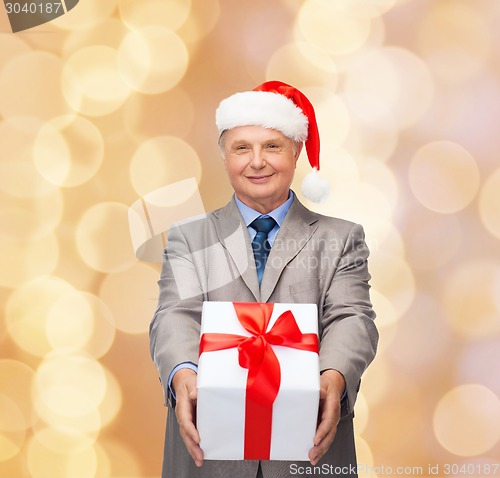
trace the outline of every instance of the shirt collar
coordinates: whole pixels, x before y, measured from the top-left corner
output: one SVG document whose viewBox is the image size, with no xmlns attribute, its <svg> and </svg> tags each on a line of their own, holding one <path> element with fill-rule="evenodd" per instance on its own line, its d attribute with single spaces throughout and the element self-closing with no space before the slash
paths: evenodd
<svg viewBox="0 0 500 478">
<path fill-rule="evenodd" d="M 259 212 L 254 210 L 238 199 L 236 195 L 234 195 L 235 201 L 240 212 L 247 227 L 257 218 L 261 216 L 268 216 L 273 218 L 280 228 L 285 217 L 293 202 L 294 198 L 294 194 L 292 190 L 290 190 L 288 199 L 281 205 L 272 211 L 267 214 L 262 214 Z"/>
</svg>

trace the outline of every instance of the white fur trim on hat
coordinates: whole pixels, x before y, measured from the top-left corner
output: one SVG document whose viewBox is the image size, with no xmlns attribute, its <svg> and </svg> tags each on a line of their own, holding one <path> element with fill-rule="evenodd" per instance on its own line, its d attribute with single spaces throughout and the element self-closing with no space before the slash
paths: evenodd
<svg viewBox="0 0 500 478">
<path fill-rule="evenodd" d="M 240 126 L 258 126 L 278 130 L 287 137 L 298 142 L 305 141 L 308 136 L 308 118 L 303 114 L 302 110 L 283 94 L 260 91 L 248 91 L 235 94 L 221 101 L 216 113 L 216 123 L 219 133 Z"/>
</svg>

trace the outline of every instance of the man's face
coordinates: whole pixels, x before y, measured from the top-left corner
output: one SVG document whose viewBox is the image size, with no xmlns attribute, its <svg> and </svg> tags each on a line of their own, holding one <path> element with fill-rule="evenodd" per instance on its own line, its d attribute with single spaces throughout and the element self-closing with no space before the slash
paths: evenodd
<svg viewBox="0 0 500 478">
<path fill-rule="evenodd" d="M 222 147 L 225 166 L 231 184 L 238 198 L 247 205 L 262 213 L 269 212 L 287 200 L 290 186 L 293 179 L 297 161 L 302 145 L 295 143 L 278 131 L 258 126 L 242 126 L 226 131 L 224 135 Z"/>
</svg>

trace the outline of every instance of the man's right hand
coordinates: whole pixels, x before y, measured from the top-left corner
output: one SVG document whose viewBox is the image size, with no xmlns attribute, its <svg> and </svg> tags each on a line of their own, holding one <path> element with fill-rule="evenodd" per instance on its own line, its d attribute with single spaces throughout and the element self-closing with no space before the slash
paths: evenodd
<svg viewBox="0 0 500 478">
<path fill-rule="evenodd" d="M 203 452 L 199 446 L 200 440 L 199 434 L 196 428 L 195 421 L 196 403 L 197 397 L 196 374 L 193 370 L 187 369 L 181 369 L 176 372 L 173 378 L 172 383 L 176 398 L 176 404 L 175 411 L 180 430 L 180 433 L 189 453 L 198 467 L 202 466 L 203 462 Z"/>
</svg>

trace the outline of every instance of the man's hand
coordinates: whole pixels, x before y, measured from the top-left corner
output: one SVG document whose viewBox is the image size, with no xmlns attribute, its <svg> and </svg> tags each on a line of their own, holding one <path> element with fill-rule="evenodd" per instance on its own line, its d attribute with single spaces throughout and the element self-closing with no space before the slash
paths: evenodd
<svg viewBox="0 0 500 478">
<path fill-rule="evenodd" d="M 197 397 L 196 374 L 193 370 L 187 369 L 181 369 L 175 373 L 172 381 L 172 385 L 176 396 L 176 405 L 175 410 L 176 416 L 180 429 L 180 433 L 189 453 L 198 467 L 202 466 L 203 462 L 203 452 L 199 446 L 200 440 L 199 434 L 196 428 L 195 421 L 196 403 Z"/>
<path fill-rule="evenodd" d="M 341 402 L 341 398 L 345 389 L 345 380 L 342 374 L 335 370 L 330 369 L 323 372 L 320 378 L 320 391 L 319 424 L 314 439 L 314 446 L 309 453 L 309 458 L 312 465 L 316 465 L 322 456 L 326 453 L 333 441 L 336 433 L 338 423 L 340 419 Z"/>
</svg>

